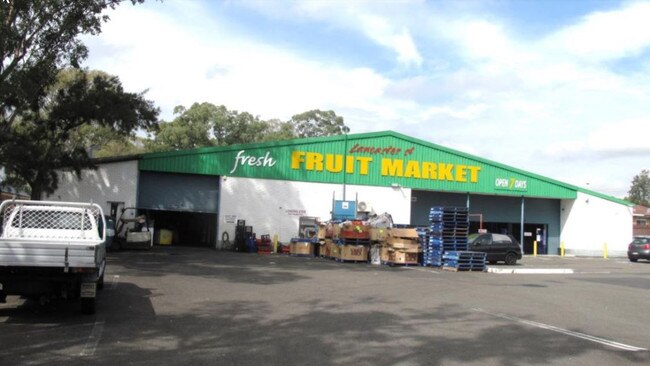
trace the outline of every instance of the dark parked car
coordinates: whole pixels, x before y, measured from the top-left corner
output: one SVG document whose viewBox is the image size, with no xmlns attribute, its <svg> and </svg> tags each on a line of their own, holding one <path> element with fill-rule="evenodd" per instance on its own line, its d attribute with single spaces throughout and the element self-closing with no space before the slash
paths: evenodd
<svg viewBox="0 0 650 366">
<path fill-rule="evenodd" d="M 469 237 L 469 251 L 485 252 L 487 261 L 492 264 L 498 261 L 503 261 L 509 265 L 514 265 L 522 256 L 521 248 L 519 243 L 513 236 L 509 235 L 490 233 L 483 234 L 471 234 Z"/>
<path fill-rule="evenodd" d="M 636 262 L 640 259 L 650 260 L 650 237 L 635 237 L 628 247 L 628 257 L 631 262 Z"/>
</svg>

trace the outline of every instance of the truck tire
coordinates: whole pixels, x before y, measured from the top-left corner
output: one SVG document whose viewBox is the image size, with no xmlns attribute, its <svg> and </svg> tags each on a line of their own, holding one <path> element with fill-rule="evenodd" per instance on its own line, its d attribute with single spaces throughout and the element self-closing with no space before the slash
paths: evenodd
<svg viewBox="0 0 650 366">
<path fill-rule="evenodd" d="M 84 315 L 85 314 L 91 315 L 95 313 L 95 298 L 82 298 L 80 299 L 81 311 Z"/>
</svg>

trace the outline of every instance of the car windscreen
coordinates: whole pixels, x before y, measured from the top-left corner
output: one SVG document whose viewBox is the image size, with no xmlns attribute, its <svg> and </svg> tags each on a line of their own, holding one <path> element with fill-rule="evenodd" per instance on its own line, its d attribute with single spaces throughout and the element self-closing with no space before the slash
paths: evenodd
<svg viewBox="0 0 650 366">
<path fill-rule="evenodd" d="M 468 236 L 468 240 L 470 243 L 474 241 L 475 239 L 481 235 L 482 234 L 476 233 L 472 234 L 469 234 Z"/>
</svg>

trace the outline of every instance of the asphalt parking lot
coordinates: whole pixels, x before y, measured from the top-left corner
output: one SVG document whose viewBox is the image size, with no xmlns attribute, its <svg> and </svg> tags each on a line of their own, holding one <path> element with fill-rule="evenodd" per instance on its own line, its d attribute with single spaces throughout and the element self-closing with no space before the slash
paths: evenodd
<svg viewBox="0 0 650 366">
<path fill-rule="evenodd" d="M 431 268 L 374 266 L 369 264 L 339 263 L 326 259 L 232 253 L 196 248 L 155 248 L 151 251 L 110 253 L 105 288 L 99 295 L 96 315 L 80 315 L 75 303 L 55 302 L 43 305 L 9 296 L 7 304 L 0 304 L 0 365 L 105 364 L 168 365 L 493 365 L 647 365 L 650 361 L 650 330 L 646 315 L 650 297 L 650 262 L 631 263 L 622 258 L 525 257 L 516 268 L 571 268 L 574 273 L 550 274 L 528 273 L 503 274 L 475 272 L 449 272 Z"/>
</svg>

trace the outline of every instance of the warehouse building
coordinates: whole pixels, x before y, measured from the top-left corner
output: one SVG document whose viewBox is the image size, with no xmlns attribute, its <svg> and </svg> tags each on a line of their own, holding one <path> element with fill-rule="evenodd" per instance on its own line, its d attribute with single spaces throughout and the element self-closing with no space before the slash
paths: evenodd
<svg viewBox="0 0 650 366">
<path fill-rule="evenodd" d="M 148 210 L 156 228 L 173 230 L 176 244 L 221 247 L 223 239 L 234 239 L 236 222 L 243 219 L 258 234 L 277 235 L 283 243 L 298 235 L 298 222 L 300 216 L 314 216 L 326 220 L 330 219 L 334 201 L 354 201 L 369 214 L 389 212 L 396 224 L 427 226 L 430 206 L 462 206 L 470 208 L 471 233 L 482 230 L 513 235 L 523 243 L 524 253 L 533 253 L 533 241 L 539 241 L 539 254 L 557 254 L 562 242 L 567 254 L 600 256 L 606 245 L 609 255 L 624 255 L 632 238 L 633 206 L 628 202 L 394 132 L 382 132 L 324 137 L 145 154 L 131 157 L 99 160 L 99 170 L 83 172 L 82 180 L 63 172 L 60 188 L 47 199 L 93 201 L 102 205 L 107 213 L 116 216 L 123 207 L 136 207 Z"/>
</svg>

